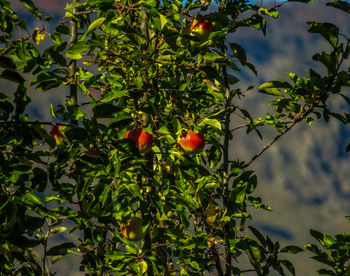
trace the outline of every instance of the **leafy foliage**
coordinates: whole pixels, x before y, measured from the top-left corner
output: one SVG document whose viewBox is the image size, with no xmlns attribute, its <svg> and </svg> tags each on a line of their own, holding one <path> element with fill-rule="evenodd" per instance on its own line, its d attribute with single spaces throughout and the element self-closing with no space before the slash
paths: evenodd
<svg viewBox="0 0 350 276">
<path fill-rule="evenodd" d="M 20 1 L 43 26 L 32 31 L 13 9 L 10 1 L 0 0 L 0 54 L 1 78 L 18 86 L 12 97 L 10 91 L 0 92 L 0 223 L 0 272 L 5 275 L 51 275 L 50 266 L 67 254 L 81 255 L 81 270 L 96 275 L 175 275 L 201 275 L 207 272 L 222 275 L 241 275 L 246 271 L 239 267 L 239 259 L 245 254 L 257 275 L 267 275 L 272 269 L 284 276 L 284 269 L 295 275 L 293 264 L 280 257 L 281 253 L 297 253 L 303 250 L 291 245 L 280 250 L 280 244 L 250 225 L 251 234 L 246 233 L 251 208 L 270 210 L 254 193 L 258 177 L 248 169 L 249 165 L 294 125 L 304 120 L 309 123 L 322 115 L 326 121 L 333 117 L 347 124 L 350 117 L 329 109 L 327 103 L 331 96 L 341 95 L 348 104 L 348 99 L 341 91 L 350 84 L 349 70 L 342 66 L 349 53 L 349 38 L 339 33 L 339 28 L 330 23 L 309 22 L 309 31 L 325 38 L 332 47 L 329 53 L 316 53 L 313 59 L 327 67 L 324 75 L 311 69 L 308 77 L 302 77 L 290 72 L 291 82 L 270 81 L 260 86 L 259 91 L 274 97 L 270 104 L 275 107 L 275 112 L 255 119 L 239 104 L 244 91 L 236 86 L 239 80 L 236 74 L 243 66 L 256 73 L 242 46 L 227 39 L 237 28 L 252 27 L 266 33 L 266 17 L 278 18 L 278 5 L 267 9 L 244 1 L 218 1 L 214 4 L 200 1 L 126 1 L 98 0 L 74 1 L 66 7 L 65 19 L 49 34 L 40 12 L 30 0 Z M 228 154 L 233 131 L 241 127 L 229 128 L 233 115 L 246 121 L 247 132 L 254 130 L 261 136 L 258 128 L 272 125 L 279 134 L 249 161 L 230 160 Z M 63 105 L 51 106 L 50 110 L 55 122 L 32 122 L 26 106 L 31 102 L 26 90 L 31 86 L 48 94 L 61 86 L 69 86 L 70 96 Z M 185 154 L 177 144 L 178 138 L 189 129 L 203 133 L 206 140 L 205 152 L 198 154 Z M 153 150 L 145 154 L 139 151 L 132 140 L 123 138 L 128 130 L 141 127 L 154 136 Z M 120 227 L 135 216 L 142 217 L 146 237 L 140 242 L 131 241 L 121 234 Z M 214 30 L 204 42 L 191 34 L 191 24 L 204 18 L 214 23 Z M 81 238 L 75 242 L 68 241 L 49 247 L 51 237 L 67 231 L 71 232 L 78 232 Z M 336 269 L 342 269 L 343 259 L 328 260 L 315 246 L 306 246 Z M 340 258 L 346 234 L 328 240 L 337 245 L 341 243 L 342 248 L 324 247 Z M 347 11 L 347 5 L 342 1 L 331 1 L 327 5 Z M 78 103 L 78 94 L 88 99 L 89 103 Z M 325 247 L 325 240 L 316 232 L 312 232 Z M 47 126 L 55 127 L 51 134 Z M 47 25 L 51 18 L 45 17 Z M 98 98 L 92 91 L 100 93 Z"/>
</svg>

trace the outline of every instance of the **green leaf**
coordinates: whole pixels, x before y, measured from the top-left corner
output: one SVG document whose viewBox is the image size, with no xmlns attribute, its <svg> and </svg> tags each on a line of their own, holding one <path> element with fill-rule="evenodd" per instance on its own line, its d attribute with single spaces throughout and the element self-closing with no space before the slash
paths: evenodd
<svg viewBox="0 0 350 276">
<path fill-rule="evenodd" d="M 321 23 L 314 21 L 309 21 L 311 22 L 306 22 L 308 23 L 310 27 L 308 31 L 311 33 L 318 33 L 324 37 L 333 47 L 337 47 L 338 43 L 338 40 L 339 28 L 335 25 L 331 23 L 325 22 L 326 23 Z"/>
<path fill-rule="evenodd" d="M 233 51 L 233 56 L 238 58 L 241 63 L 241 64 L 245 65 L 247 61 L 247 58 L 246 53 L 243 47 L 240 45 L 236 43 L 230 43 L 230 46 Z"/>
<path fill-rule="evenodd" d="M 286 260 L 279 260 L 292 274 L 293 275 L 295 276 L 295 270 L 293 265 L 290 261 Z"/>
<path fill-rule="evenodd" d="M 103 24 L 106 19 L 107 18 L 102 17 L 100 18 L 98 18 L 92 22 L 89 26 L 87 31 L 84 34 L 79 40 L 79 42 L 84 41 L 86 39 L 87 35 L 91 33 L 93 31 L 98 28 Z"/>
<path fill-rule="evenodd" d="M 125 253 L 120 251 L 114 251 L 112 252 L 107 252 L 105 255 L 106 259 L 109 260 L 115 261 L 116 260 L 121 260 L 125 259 Z"/>
<path fill-rule="evenodd" d="M 50 112 L 52 117 L 57 118 L 57 116 L 55 112 L 54 108 L 52 104 L 50 104 Z"/>
<path fill-rule="evenodd" d="M 343 123 L 346 124 L 348 123 L 348 119 L 340 114 L 339 113 L 329 112 L 328 114 L 333 117 L 337 119 Z"/>
<path fill-rule="evenodd" d="M 12 61 L 13 60 L 9 58 L 4 56 L 0 56 L 0 67 L 7 69 L 12 70 L 16 68 L 16 64 Z"/>
<path fill-rule="evenodd" d="M 25 202 L 30 205 L 42 205 L 44 203 L 39 196 L 38 196 L 32 192 L 33 193 L 28 193 L 24 194 L 22 198 L 23 202 Z"/>
<path fill-rule="evenodd" d="M 8 70 L 4 70 L 1 75 L 2 78 L 15 82 L 19 83 L 23 83 L 25 81 L 23 77 L 18 73 L 13 71 Z"/>
<path fill-rule="evenodd" d="M 130 124 L 132 121 L 133 120 L 131 115 L 129 113 L 123 111 L 115 113 L 113 118 L 109 121 L 108 126 L 111 127 L 120 127 L 124 125 L 126 126 Z"/>
<path fill-rule="evenodd" d="M 314 61 L 322 63 L 322 64 L 327 68 L 328 72 L 333 74 L 336 68 L 337 64 L 337 58 L 335 55 L 331 55 L 324 52 L 315 54 L 312 58 Z"/>
<path fill-rule="evenodd" d="M 72 128 L 65 131 L 65 135 L 69 141 L 73 142 L 76 141 L 82 141 L 88 138 L 88 134 L 84 128 L 76 127 L 77 128 Z"/>
<path fill-rule="evenodd" d="M 282 252 L 296 254 L 300 252 L 305 251 L 303 249 L 297 246 L 290 245 L 292 246 L 287 246 L 281 249 L 280 252 Z"/>
<path fill-rule="evenodd" d="M 219 121 L 215 119 L 212 119 L 206 118 L 202 120 L 199 126 L 203 124 L 205 124 L 215 128 L 221 130 L 221 125 L 220 121 Z"/>
<path fill-rule="evenodd" d="M 43 18 L 42 17 L 42 16 L 38 9 L 31 0 L 19 0 L 31 13 L 39 19 Z"/>
<path fill-rule="evenodd" d="M 126 90 L 122 90 L 119 88 L 114 88 L 110 91 L 107 91 L 103 93 L 101 100 L 101 102 L 106 103 L 122 97 L 128 92 Z"/>
<path fill-rule="evenodd" d="M 324 236 L 321 232 L 311 229 L 310 229 L 310 234 L 317 240 L 318 240 L 321 244 L 324 238 Z"/>
<path fill-rule="evenodd" d="M 283 97 L 283 93 L 277 88 L 282 88 L 291 89 L 292 87 L 288 82 L 278 81 L 269 81 L 271 82 L 267 82 L 259 86 L 259 92 L 271 95 Z"/>
<path fill-rule="evenodd" d="M 66 227 L 60 226 L 58 226 L 51 229 L 51 234 L 55 234 L 64 232 L 68 230 Z"/>
<path fill-rule="evenodd" d="M 70 29 L 65 25 L 58 25 L 55 29 L 56 31 L 62 34 L 69 35 L 70 33 Z"/>
<path fill-rule="evenodd" d="M 7 120 L 11 113 L 14 109 L 13 105 L 10 102 L 6 101 L 0 101 L 0 119 L 3 120 Z"/>
<path fill-rule="evenodd" d="M 256 15 L 252 17 L 247 18 L 249 19 L 247 20 L 246 20 L 242 23 L 246 26 L 250 26 L 259 30 L 261 30 L 264 35 L 266 35 L 266 19 L 260 15 Z"/>
<path fill-rule="evenodd" d="M 137 89 L 142 89 L 143 85 L 143 82 L 142 77 L 136 77 L 134 80 L 135 86 L 136 84 Z"/>
<path fill-rule="evenodd" d="M 0 101 L 7 101 L 8 100 L 8 96 L 1 92 L 0 93 Z"/>
<path fill-rule="evenodd" d="M 320 275 L 330 275 L 335 276 L 337 275 L 334 271 L 326 269 L 318 269 L 316 272 Z"/>
<path fill-rule="evenodd" d="M 61 255 L 66 255 L 66 254 L 74 252 L 72 249 L 73 248 L 76 246 L 74 244 L 70 242 L 65 242 L 67 243 L 63 243 L 57 246 L 55 246 L 49 249 L 46 253 L 46 255 L 50 256 Z"/>
<path fill-rule="evenodd" d="M 266 241 L 264 237 L 257 229 L 252 226 L 248 226 L 248 227 L 254 234 L 258 239 L 263 246 L 266 247 L 267 245 Z"/>
<path fill-rule="evenodd" d="M 258 13 L 259 14 L 267 15 L 275 19 L 279 17 L 278 16 L 279 14 L 277 10 L 273 8 L 269 9 L 263 8 L 259 8 Z"/>
<path fill-rule="evenodd" d="M 66 56 L 68 58 L 76 60 L 84 58 L 83 57 L 81 53 L 89 49 L 89 46 L 85 44 L 87 43 L 81 41 L 75 44 L 67 51 Z"/>
<path fill-rule="evenodd" d="M 161 13 L 159 14 L 161 25 L 161 31 L 168 22 L 168 19 L 162 14 Z"/>
<path fill-rule="evenodd" d="M 337 0 L 331 1 L 325 4 L 328 6 L 330 6 L 344 11 L 348 13 L 350 13 L 350 3 L 346 1 Z"/>
<path fill-rule="evenodd" d="M 116 112 L 120 111 L 120 108 L 117 107 L 109 103 L 104 103 L 99 105 L 94 108 L 93 109 L 94 118 L 112 118 Z"/>
<path fill-rule="evenodd" d="M 217 60 L 218 59 L 223 59 L 224 57 L 218 53 L 214 52 L 207 52 L 203 57 L 204 60 L 213 61 Z"/>
<path fill-rule="evenodd" d="M 349 152 L 350 150 L 350 142 L 346 147 L 346 152 Z"/>
</svg>

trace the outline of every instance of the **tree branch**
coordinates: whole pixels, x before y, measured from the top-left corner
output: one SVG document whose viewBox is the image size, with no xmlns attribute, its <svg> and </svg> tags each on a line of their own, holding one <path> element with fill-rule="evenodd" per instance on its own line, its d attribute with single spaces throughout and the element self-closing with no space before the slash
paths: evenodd
<svg viewBox="0 0 350 276">
<path fill-rule="evenodd" d="M 292 129 L 296 124 L 304 119 L 313 109 L 314 108 L 311 108 L 303 114 L 299 116 L 295 117 L 295 118 L 289 126 L 283 130 L 274 138 L 266 145 L 256 154 L 254 155 L 252 159 L 245 164 L 244 168 L 248 167 L 249 166 L 262 154 L 270 147 L 281 137 L 286 133 Z"/>
</svg>

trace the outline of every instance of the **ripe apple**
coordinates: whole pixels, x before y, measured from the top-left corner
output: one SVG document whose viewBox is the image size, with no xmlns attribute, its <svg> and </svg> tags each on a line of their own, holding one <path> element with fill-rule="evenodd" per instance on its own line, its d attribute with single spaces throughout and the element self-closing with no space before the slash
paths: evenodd
<svg viewBox="0 0 350 276">
<path fill-rule="evenodd" d="M 149 152 L 151 150 L 153 142 L 153 135 L 150 134 L 141 128 L 135 128 L 137 129 L 130 130 L 126 133 L 125 138 L 131 139 L 134 140 L 140 152 L 145 153 Z"/>
<path fill-rule="evenodd" d="M 56 141 L 57 146 L 58 145 L 62 144 L 64 139 L 64 135 L 60 130 L 60 125 L 55 125 L 51 128 L 50 133 L 52 135 L 53 135 Z"/>
<path fill-rule="evenodd" d="M 129 239 L 134 241 L 138 241 L 144 238 L 145 234 L 145 233 L 142 228 L 143 228 L 143 219 L 138 217 L 132 217 L 126 226 L 123 224 L 121 224 L 121 232 L 123 236 Z"/>
<path fill-rule="evenodd" d="M 203 149 L 205 145 L 205 139 L 203 135 L 204 134 L 198 133 L 199 134 L 196 133 L 191 130 L 190 129 L 187 133 L 180 137 L 179 141 L 178 142 L 185 152 L 194 154 L 202 152 Z"/>
<path fill-rule="evenodd" d="M 191 27 L 191 34 L 199 39 L 201 43 L 205 42 L 208 38 L 210 34 L 213 30 L 214 26 L 213 25 L 210 21 L 203 19 L 198 19 L 200 20 L 194 19 L 192 24 Z"/>
</svg>

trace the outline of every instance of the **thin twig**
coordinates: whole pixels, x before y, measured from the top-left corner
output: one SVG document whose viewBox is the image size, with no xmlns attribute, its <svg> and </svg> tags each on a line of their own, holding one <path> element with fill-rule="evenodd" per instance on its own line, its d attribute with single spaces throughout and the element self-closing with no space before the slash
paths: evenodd
<svg viewBox="0 0 350 276">
<path fill-rule="evenodd" d="M 244 168 L 245 168 L 251 165 L 254 161 L 255 160 L 270 147 L 282 136 L 293 128 L 296 124 L 304 119 L 313 109 L 311 108 L 303 114 L 295 117 L 295 118 L 289 126 L 283 130 L 274 138 L 266 145 L 256 154 L 254 155 L 252 159 L 245 164 Z"/>
<path fill-rule="evenodd" d="M 239 125 L 231 129 L 230 132 L 234 132 L 236 130 L 241 129 L 239 128 L 249 127 L 250 124 L 241 124 L 243 125 Z"/>
<path fill-rule="evenodd" d="M 39 121 L 0 121 L 0 125 L 15 124 L 35 125 L 49 125 L 56 126 L 54 125 L 65 126 L 73 126 L 72 124 L 68 123 L 63 123 L 49 122 L 43 121 L 45 122 Z"/>
</svg>

